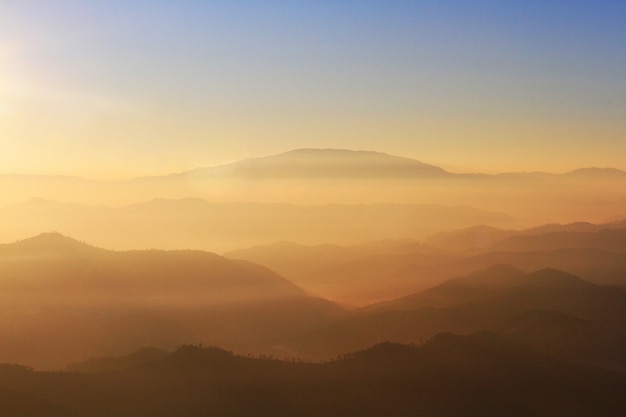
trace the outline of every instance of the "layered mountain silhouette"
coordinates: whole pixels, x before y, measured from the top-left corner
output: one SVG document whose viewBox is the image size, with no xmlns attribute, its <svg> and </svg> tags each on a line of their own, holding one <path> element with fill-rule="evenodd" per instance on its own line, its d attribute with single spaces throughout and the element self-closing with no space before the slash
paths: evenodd
<svg viewBox="0 0 626 417">
<path fill-rule="evenodd" d="M 564 248 L 593 248 L 616 252 L 622 252 L 626 251 L 626 228 L 621 229 L 607 229 L 591 232 L 547 232 L 536 235 L 526 235 L 512 236 L 493 245 L 492 249 L 514 251 L 525 251 L 552 250 Z"/>
<path fill-rule="evenodd" d="M 0 259 L 19 258 L 35 259 L 40 258 L 63 257 L 70 257 L 84 255 L 90 255 L 103 254 L 103 250 L 63 235 L 57 232 L 48 232 L 9 244 L 0 244 Z"/>
<path fill-rule="evenodd" d="M 622 416 L 626 407 L 626 223 L 623 219 L 626 208 L 626 172 L 609 168 L 585 168 L 562 174 L 538 172 L 488 175 L 455 173 L 415 160 L 376 152 L 333 149 L 299 149 L 281 154 L 125 181 L 97 181 L 72 177 L 0 175 L 0 243 L 0 262 L 0 416 L 124 417 L 196 415 L 481 416 L 497 415 L 542 416 Z M 97 246 L 63 235 L 53 229 L 93 243 Z"/>
<path fill-rule="evenodd" d="M 0 349 L 0 357 L 4 360 L 48 368 L 62 366 L 85 355 L 109 354 L 149 345 L 171 348 L 179 344 L 190 342 L 217 343 L 240 350 L 280 354 L 289 353 L 289 346 L 281 344 L 310 328 L 330 322 L 343 314 L 342 309 L 328 301 L 308 296 L 306 292 L 264 267 L 244 261 L 233 261 L 211 253 L 199 251 L 138 251 L 116 252 L 94 248 L 58 234 L 50 233 L 0 247 L 0 292 L 3 298 L 3 314 L 0 318 L 0 333 L 6 337 Z"/>
<path fill-rule="evenodd" d="M 572 322 L 582 321 L 616 336 L 609 339 L 616 343 L 606 343 L 607 338 L 587 339 L 588 346 L 597 343 L 596 350 L 619 349 L 626 324 L 626 292 L 623 288 L 591 284 L 576 277 L 558 270 L 546 269 L 527 274 L 515 268 L 505 265 L 497 265 L 464 277 L 451 279 L 430 289 L 391 301 L 372 305 L 354 312 L 351 317 L 336 322 L 321 331 L 311 340 L 312 348 L 333 351 L 348 351 L 365 347 L 383 339 L 399 342 L 413 342 L 426 339 L 439 332 L 446 331 L 467 333 L 485 330 L 501 331 L 511 326 L 515 318 L 538 311 L 569 317 Z M 614 355 L 610 367 L 626 370 L 626 357 Z M 588 360 L 597 364 L 598 358 L 591 354 Z M 538 329 L 536 340 L 543 340 Z M 576 352 L 570 352 L 568 357 L 576 357 Z M 564 332 L 570 323 L 565 319 Z M 548 339 L 544 342 L 549 345 Z"/>
<path fill-rule="evenodd" d="M 586 280 L 597 284 L 612 285 L 626 285 L 626 258 L 623 252 L 611 252 L 599 249 L 589 248 L 573 248 L 542 251 L 522 251 L 518 252 L 496 251 L 465 257 L 434 265 L 426 265 L 422 263 L 417 263 L 407 266 L 397 273 L 397 281 L 407 280 L 413 277 L 417 280 L 424 279 L 434 282 L 455 276 L 467 274 L 473 271 L 483 269 L 495 264 L 508 264 L 528 272 L 545 268 L 556 268 L 577 275 Z"/>
<path fill-rule="evenodd" d="M 0 175 L 0 185 L 3 191 L 0 200 L 2 206 L 20 203 L 36 197 L 57 201 L 73 201 L 81 204 L 119 206 L 155 199 L 201 198 L 209 201 L 223 203 L 250 201 L 268 204 L 289 203 L 303 205 L 393 203 L 423 204 L 428 203 L 449 206 L 471 204 L 490 211 L 506 213 L 526 226 L 542 223 L 580 220 L 595 221 L 623 215 L 626 196 L 626 175 L 615 169 L 581 169 L 568 174 L 520 173 L 493 175 L 481 174 L 451 173 L 442 168 L 412 159 L 377 152 L 334 149 L 298 149 L 277 155 L 243 160 L 219 166 L 195 168 L 176 174 L 167 174 L 121 181 L 105 181 L 57 176 Z M 475 225 L 476 224 L 449 225 L 446 230 Z M 506 225 L 483 222 L 493 226 L 510 227 Z M 272 240 L 282 240 L 283 236 L 277 236 Z"/>
<path fill-rule="evenodd" d="M 626 227 L 626 220 L 616 221 L 616 222 L 597 224 L 586 222 L 576 222 L 565 224 L 547 224 L 520 230 L 505 230 L 485 225 L 481 225 L 444 232 L 438 232 L 424 241 L 429 245 L 443 249 L 480 252 L 481 251 L 512 248 L 522 250 L 577 248 L 581 247 L 588 248 L 622 250 L 621 242 L 622 238 L 621 234 Z"/>
<path fill-rule="evenodd" d="M 626 285 L 626 258 L 623 247 L 626 243 L 624 221 L 603 224 L 581 222 L 561 225 L 550 224 L 522 230 L 506 230 L 485 226 L 478 226 L 447 232 L 438 233 L 423 241 L 387 240 L 358 245 L 306 245 L 284 242 L 227 252 L 226 256 L 236 259 L 243 259 L 264 265 L 278 272 L 298 285 L 313 292 L 335 300 L 361 305 L 397 297 L 433 286 L 447 279 L 460 276 L 498 264 L 509 264 L 527 272 L 548 268 L 563 270 L 596 284 L 611 285 Z"/>
<path fill-rule="evenodd" d="M 266 266 L 278 272 L 300 286 L 328 298 L 352 304 L 362 305 L 382 300 L 401 296 L 420 288 L 428 287 L 431 282 L 427 280 L 421 282 L 412 275 L 399 276 L 399 272 L 416 264 L 434 266 L 457 257 L 449 253 L 423 245 L 418 242 L 394 240 L 384 240 L 357 245 L 341 246 L 328 244 L 320 245 L 303 245 L 287 242 L 282 242 L 229 252 L 224 255 L 234 259 L 244 259 Z"/>
<path fill-rule="evenodd" d="M 382 343 L 324 364 L 290 362 L 242 357 L 214 347 L 183 346 L 170 354 L 114 372 L 80 374 L 68 373 L 40 373 L 22 369 L 0 369 L 0 389 L 36 399 L 43 406 L 48 405 L 47 413 L 40 410 L 35 416 L 57 416 L 60 409 L 70 416 L 89 416 L 112 415 L 123 417 L 199 415 L 241 416 L 246 415 L 299 416 L 339 415 L 344 416 L 443 416 L 456 415 L 473 416 L 498 415 L 504 410 L 512 416 L 620 416 L 625 406 L 626 375 L 595 368 L 569 365 L 493 333 L 482 332 L 464 336 L 445 333 L 436 336 L 421 346 Z"/>
</svg>

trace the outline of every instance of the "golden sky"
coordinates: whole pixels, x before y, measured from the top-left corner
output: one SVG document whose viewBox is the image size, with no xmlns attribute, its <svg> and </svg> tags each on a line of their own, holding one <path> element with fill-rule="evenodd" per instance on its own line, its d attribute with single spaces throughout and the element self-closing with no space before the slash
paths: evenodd
<svg viewBox="0 0 626 417">
<path fill-rule="evenodd" d="M 379 151 L 418 159 L 454 171 L 565 171 L 586 166 L 626 167 L 626 2 L 403 1 L 318 1 L 314 2 L 226 1 L 133 1 L 7 0 L 0 3 L 0 173 L 68 174 L 89 177 L 118 178 L 167 173 L 301 148 L 340 148 Z"/>
</svg>

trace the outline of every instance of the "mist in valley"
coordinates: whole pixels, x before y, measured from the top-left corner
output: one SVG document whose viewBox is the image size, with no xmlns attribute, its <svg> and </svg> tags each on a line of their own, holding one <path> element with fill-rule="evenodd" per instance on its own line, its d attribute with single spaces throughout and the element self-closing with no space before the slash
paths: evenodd
<svg viewBox="0 0 626 417">
<path fill-rule="evenodd" d="M 421 409 L 427 415 L 447 415 L 461 407 L 467 415 L 480 415 L 518 403 L 521 415 L 583 415 L 595 409 L 608 416 L 621 414 L 626 386 L 626 222 L 604 210 L 593 210 L 599 199 L 616 198 L 610 183 L 624 181 L 621 175 L 543 177 L 542 186 L 595 182 L 593 199 L 578 194 L 579 209 L 589 213 L 575 222 L 528 224 L 505 212 L 460 204 L 381 202 L 376 190 L 384 184 L 450 189 L 449 198 L 469 180 L 438 171 L 433 177 L 402 172 L 400 179 L 393 163 L 377 169 L 371 180 L 359 153 L 341 151 L 342 158 L 326 164 L 318 155 L 336 151 L 320 150 L 304 172 L 284 181 L 289 164 L 265 178 L 265 160 L 255 160 L 254 178 L 265 191 L 277 184 L 274 202 L 211 202 L 198 197 L 167 199 L 160 195 L 145 202 L 125 205 L 68 203 L 27 195 L 29 201 L 2 208 L 5 235 L 24 233 L 24 237 L 0 245 L 0 332 L 3 336 L 0 354 L 1 407 L 15 415 L 173 415 L 175 409 L 193 415 L 251 413 L 253 409 L 277 415 L 316 415 L 343 406 L 342 415 L 376 415 L 388 409 L 402 415 Z M 343 184 L 354 183 L 356 202 L 329 204 L 321 199 L 309 204 L 280 202 L 299 193 L 277 193 L 286 184 L 307 190 L 324 185 L 332 196 Z M 470 179 L 485 187 L 504 187 L 508 180 L 490 177 Z M 511 187 L 505 197 L 521 206 L 528 190 Z M 498 406 L 479 399 L 497 392 Z M 339 177 L 336 183 L 323 178 L 327 169 Z M 581 398 L 570 407 L 562 405 L 571 395 Z M 369 184 L 371 199 L 357 191 Z M 220 177 L 201 182 L 208 189 Z M 180 383 L 187 387 L 185 395 L 176 394 Z M 456 407 L 447 400 L 452 395 L 460 399 Z M 386 161 L 396 162 L 394 157 L 374 155 Z M 345 163 L 348 174 L 336 172 Z"/>
<path fill-rule="evenodd" d="M 113 2 L 37 1 L 0 2 L 0 417 L 27 417 L 468 416 L 623 417 L 626 413 L 626 70 L 626 10 L 621 2 L 334 2 Z"/>
</svg>

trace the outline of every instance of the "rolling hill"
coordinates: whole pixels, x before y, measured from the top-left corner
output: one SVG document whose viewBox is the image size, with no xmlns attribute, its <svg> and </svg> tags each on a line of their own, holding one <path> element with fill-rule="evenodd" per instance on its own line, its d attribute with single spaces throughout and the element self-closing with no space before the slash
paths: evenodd
<svg viewBox="0 0 626 417">
<path fill-rule="evenodd" d="M 626 328 L 626 291 L 622 288 L 591 284 L 576 277 L 558 270 L 546 269 L 528 273 L 506 265 L 498 265 L 463 277 L 451 279 L 429 289 L 402 298 L 365 307 L 352 313 L 350 317 L 339 320 L 320 330 L 308 339 L 310 351 L 332 353 L 360 349 L 383 340 L 405 343 L 422 341 L 441 331 L 468 333 L 484 330 L 500 331 L 508 326 L 515 317 L 537 311 L 542 311 L 569 316 L 574 320 L 582 320 L 611 332 L 622 334 Z M 598 338 L 599 350 L 606 349 L 606 344 Z M 624 367 L 624 361 L 613 362 L 614 367 Z"/>
<path fill-rule="evenodd" d="M 482 332 L 465 336 L 439 334 L 421 346 L 382 343 L 327 363 L 302 363 L 241 357 L 214 347 L 183 346 L 166 356 L 116 372 L 77 374 L 68 372 L 42 373 L 25 370 L 8 372 L 0 368 L 0 387 L 58 405 L 77 417 L 115 416 L 122 417 L 202 415 L 243 416 L 256 415 L 301 416 L 339 415 L 344 416 L 413 416 L 438 417 L 454 415 L 473 416 L 499 415 L 504 409 L 510 416 L 621 416 L 625 406 L 626 376 L 595 368 L 571 365 L 529 349 L 497 334 Z"/>
<path fill-rule="evenodd" d="M 193 342 L 220 344 L 244 352 L 249 351 L 288 355 L 294 354 L 286 342 L 303 331 L 327 323 L 344 314 L 341 308 L 328 301 L 308 296 L 306 292 L 266 268 L 244 261 L 233 261 L 211 253 L 199 251 L 139 251 L 115 252 L 95 248 L 58 234 L 50 233 L 0 247 L 0 296 L 2 300 L 0 330 L 5 342 L 0 347 L 0 360 L 47 368 L 64 366 L 67 362 L 81 357 L 116 353 L 150 345 L 171 349 L 179 344 Z"/>
</svg>

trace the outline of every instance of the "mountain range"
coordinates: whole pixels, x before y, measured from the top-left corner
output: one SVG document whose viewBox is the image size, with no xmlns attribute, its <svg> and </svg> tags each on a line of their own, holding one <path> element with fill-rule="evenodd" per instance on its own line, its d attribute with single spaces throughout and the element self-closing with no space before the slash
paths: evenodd
<svg viewBox="0 0 626 417">
<path fill-rule="evenodd" d="M 198 179 L 227 178 L 266 179 L 270 178 L 279 179 L 306 178 L 403 178 L 444 177 L 453 175 L 439 167 L 408 158 L 393 156 L 384 153 L 369 151 L 357 151 L 338 149 L 298 149 L 280 154 L 258 158 L 251 158 L 229 164 L 213 167 L 199 168 L 185 172 L 168 176 L 170 178 L 180 177 Z"/>
<path fill-rule="evenodd" d="M 438 417 L 453 415 L 477 416 L 506 414 L 524 416 L 621 416 L 626 405 L 626 285 L 600 285 L 551 267 L 527 272 L 509 265 L 498 264 L 438 281 L 426 289 L 403 287 L 403 296 L 353 309 L 317 296 L 266 267 L 198 250 L 158 250 L 108 251 L 53 232 L 0 246 L 0 335 L 0 414 L 5 415 L 44 417 L 164 416 L 193 415 L 351 416 L 418 415 Z M 385 240 L 344 247 L 330 244 L 311 247 L 284 243 L 265 248 L 282 255 L 286 266 L 290 258 L 299 266 L 363 264 L 385 279 L 387 288 L 396 286 L 383 271 L 391 264 L 419 261 L 436 269 L 464 262 L 475 267 L 480 256 L 486 262 L 498 253 L 453 252 L 414 241 Z M 585 225 L 553 225 L 535 229 L 537 236 L 554 233 L 604 233 L 607 229 Z M 564 259 L 580 250 L 624 257 L 623 253 L 591 248 L 564 248 Z M 553 259 L 551 252 L 509 252 L 535 259 Z M 367 278 L 348 282 L 363 289 L 381 284 Z"/>
<path fill-rule="evenodd" d="M 110 415 L 122 417 L 201 415 L 242 416 L 260 415 L 285 416 L 311 416 L 330 415 L 353 416 L 411 416 L 440 417 L 453 415 L 474 416 L 498 415 L 503 409 L 510 416 L 566 417 L 595 415 L 606 417 L 621 417 L 625 406 L 626 377 L 622 374 L 563 362 L 520 345 L 505 337 L 486 331 L 463 336 L 442 333 L 420 346 L 382 343 L 326 363 L 301 363 L 262 358 L 242 357 L 216 347 L 182 346 L 170 354 L 159 354 L 148 360 L 119 359 L 129 365 L 122 370 L 87 373 L 63 372 L 41 373 L 13 365 L 0 367 L 0 411 L 5 415 L 28 415 L 34 417 L 92 417 Z"/>
<path fill-rule="evenodd" d="M 239 352 L 314 359 L 318 360 L 361 349 L 386 340 L 404 343 L 424 340 L 440 332 L 468 333 L 487 330 L 531 341 L 553 355 L 557 347 L 570 349 L 560 355 L 613 369 L 626 370 L 625 356 L 619 355 L 626 326 L 626 292 L 623 286 L 593 284 L 568 273 L 554 269 L 543 269 L 527 273 L 511 266 L 500 265 L 445 280 L 424 290 L 405 290 L 403 296 L 349 311 L 344 306 L 312 294 L 265 267 L 250 262 L 234 260 L 203 251 L 112 251 L 96 248 L 55 233 L 49 233 L 0 247 L 0 292 L 4 300 L 0 331 L 7 338 L 0 348 L 0 359 L 52 369 L 87 356 L 119 354 L 147 345 L 169 350 L 183 343 L 202 343 L 222 346 Z M 354 253 L 391 253 L 398 257 L 402 252 L 391 241 L 359 246 Z M 545 327 L 537 326 L 537 317 L 547 317 L 544 325 L 561 330 L 571 343 L 545 338 Z M 364 280 L 350 285 L 363 288 L 380 285 Z M 337 248 L 329 246 L 317 249 L 332 256 L 337 253 Z M 583 338 L 586 344 L 574 343 L 576 337 Z M 587 353 L 575 349 L 588 345 Z M 606 352 L 602 362 L 596 352 Z M 413 244 L 405 242 L 404 251 Z M 601 335 L 593 339 L 584 335 Z"/>
<path fill-rule="evenodd" d="M 303 290 L 266 268 L 246 261 L 235 261 L 204 251 L 111 251 L 95 248 L 56 233 L 49 233 L 0 247 L 0 291 L 3 301 L 0 328 L 4 341 L 0 347 L 0 358 L 5 361 L 25 363 L 41 368 L 57 368 L 81 357 L 120 353 L 144 346 L 154 345 L 170 349 L 182 343 L 198 342 L 238 348 L 241 352 L 285 353 L 281 343 L 308 329 L 321 325 L 344 314 L 343 309 L 325 300 L 307 295 Z"/>
<path fill-rule="evenodd" d="M 330 149 L 299 149 L 272 156 L 247 159 L 219 166 L 190 169 L 181 173 L 114 181 L 91 180 L 64 176 L 0 175 L 0 205 L 19 204 L 34 198 L 94 205 L 119 206 L 157 199 L 201 198 L 214 203 L 253 202 L 271 204 L 281 203 L 304 205 L 349 204 L 429 204 L 450 206 L 471 205 L 481 210 L 505 213 L 524 226 L 557 221 L 587 220 L 596 222 L 623 215 L 626 198 L 626 173 L 617 169 L 591 168 L 580 169 L 565 174 L 529 173 L 488 174 L 452 173 L 439 167 L 418 161 L 377 152 Z"/>
<path fill-rule="evenodd" d="M 574 274 L 596 284 L 615 285 L 626 285 L 626 224 L 622 221 L 603 224 L 579 223 L 558 225 L 554 224 L 519 230 L 506 230 L 483 226 L 438 233 L 422 241 L 386 240 L 357 245 L 306 245 L 282 242 L 226 252 L 227 257 L 247 260 L 267 266 L 310 291 L 335 300 L 361 305 L 398 297 L 415 290 L 428 288 L 450 278 L 467 275 L 495 264 L 509 264 L 528 272 L 546 268 L 555 268 Z"/>
<path fill-rule="evenodd" d="M 0 175 L 0 253 L 0 415 L 46 417 L 251 415 L 342 416 L 622 416 L 626 407 L 626 172 L 609 168 L 585 168 L 562 174 L 541 173 L 461 174 L 414 160 L 375 152 L 328 149 L 302 149 L 172 174 L 118 181 L 89 180 L 74 177 Z"/>
<path fill-rule="evenodd" d="M 323 149 L 310 148 L 306 149 L 297 149 L 270 156 L 246 159 L 222 165 L 198 168 L 167 176 L 171 179 L 176 178 L 201 178 L 208 179 L 218 177 L 256 179 L 279 178 L 285 179 L 310 177 L 317 178 L 329 177 L 334 178 L 418 178 L 450 177 L 455 176 L 469 178 L 488 178 L 489 174 L 465 173 L 452 173 L 440 167 L 409 158 L 391 155 L 382 152 L 339 149 Z M 566 176 L 591 177 L 619 177 L 626 178 L 626 171 L 613 168 L 601 168 L 591 167 L 578 169 L 562 174 Z M 525 175 L 532 177 L 555 175 L 543 172 L 533 172 L 531 173 L 503 173 L 502 176 Z M 149 179 L 152 177 L 145 177 L 141 179 Z"/>
<path fill-rule="evenodd" d="M 596 366 L 600 364 L 611 369 L 626 371 L 625 341 L 626 317 L 626 292 L 623 287 L 595 285 L 562 271 L 547 269 L 526 273 L 507 265 L 496 265 L 482 271 L 478 271 L 464 277 L 453 278 L 429 289 L 382 303 L 372 305 L 353 311 L 350 316 L 336 321 L 321 329 L 309 341 L 311 349 L 330 352 L 359 350 L 384 340 L 406 343 L 426 340 L 436 334 L 445 331 L 464 334 L 485 330 L 511 335 L 521 343 L 541 350 L 556 357 L 576 359 L 586 364 Z M 540 316 L 549 319 L 536 325 Z"/>
</svg>

